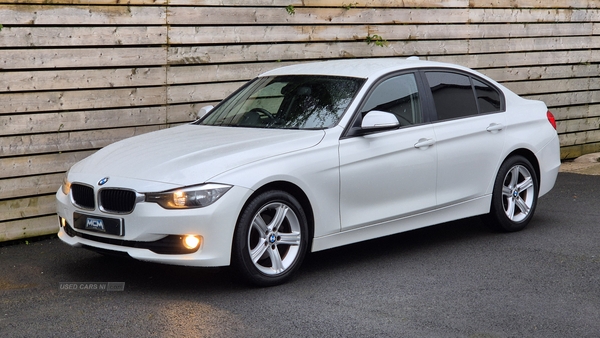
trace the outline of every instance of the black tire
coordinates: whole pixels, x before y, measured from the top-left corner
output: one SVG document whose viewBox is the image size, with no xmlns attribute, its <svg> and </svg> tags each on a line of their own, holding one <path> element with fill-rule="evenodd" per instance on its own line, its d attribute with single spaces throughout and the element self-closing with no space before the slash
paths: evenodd
<svg viewBox="0 0 600 338">
<path fill-rule="evenodd" d="M 302 262 L 308 246 L 308 230 L 307 219 L 301 204 L 288 192 L 274 190 L 262 193 L 251 200 L 243 210 L 238 220 L 233 241 L 232 263 L 237 272 L 247 281 L 258 286 L 272 286 L 281 284 L 286 282 L 296 273 Z"/>
<path fill-rule="evenodd" d="M 525 228 L 532 218 L 537 204 L 539 185 L 537 175 L 530 161 L 524 157 L 519 155 L 509 157 L 501 166 L 494 183 L 491 208 L 490 212 L 487 218 L 490 225 L 494 230 L 505 232 L 510 232 L 519 231 Z"/>
</svg>

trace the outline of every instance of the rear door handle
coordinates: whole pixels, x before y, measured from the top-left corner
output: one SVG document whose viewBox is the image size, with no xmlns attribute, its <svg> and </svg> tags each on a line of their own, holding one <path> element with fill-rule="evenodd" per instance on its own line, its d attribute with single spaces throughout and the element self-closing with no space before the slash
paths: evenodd
<svg viewBox="0 0 600 338">
<path fill-rule="evenodd" d="M 414 145 L 415 148 L 426 149 L 431 146 L 435 144 L 437 142 L 433 139 L 421 138 Z"/>
<path fill-rule="evenodd" d="M 504 129 L 504 125 L 496 123 L 491 123 L 486 129 L 488 132 L 495 133 L 500 131 Z"/>
</svg>

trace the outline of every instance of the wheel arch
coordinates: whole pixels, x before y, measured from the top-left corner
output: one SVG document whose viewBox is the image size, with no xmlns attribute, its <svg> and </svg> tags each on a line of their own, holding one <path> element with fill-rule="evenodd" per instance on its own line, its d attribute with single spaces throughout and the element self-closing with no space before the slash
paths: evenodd
<svg viewBox="0 0 600 338">
<path fill-rule="evenodd" d="M 525 148 L 520 148 L 515 150 L 514 150 L 505 157 L 502 163 L 503 163 L 509 158 L 513 156 L 518 155 L 525 157 L 531 164 L 534 168 L 537 180 L 538 186 L 539 187 L 541 180 L 541 176 L 540 165 L 538 160 L 534 153 L 530 150 Z"/>
<path fill-rule="evenodd" d="M 496 178 L 493 185 L 490 212 L 484 216 L 491 228 L 496 231 L 507 232 L 519 231 L 525 228 L 533 216 L 536 207 L 540 183 L 540 165 L 538 160 L 534 153 L 526 148 L 520 148 L 514 150 L 507 155 L 502 162 L 498 170 Z M 520 169 L 516 172 L 517 178 L 514 177 L 513 169 L 522 164 L 524 159 L 528 162 L 526 170 L 535 178 L 532 185 L 519 185 L 527 179 L 523 176 L 523 181 L 518 181 L 521 174 Z M 519 199 L 527 208 L 524 209 L 515 199 Z M 507 196 L 504 192 L 508 187 L 510 192 Z M 507 178 L 510 173 L 511 179 L 507 181 Z M 531 187 L 532 191 L 528 192 Z"/>
<path fill-rule="evenodd" d="M 307 217 L 309 235 L 308 238 L 308 244 L 309 252 L 312 245 L 312 240 L 314 236 L 314 214 L 312 206 L 308 197 L 302 189 L 293 183 L 286 181 L 273 181 L 262 186 L 250 195 L 244 204 L 238 216 L 238 222 L 243 211 L 254 198 L 264 192 L 274 190 L 279 190 L 287 192 L 296 198 L 301 205 L 305 213 L 306 219 Z"/>
</svg>

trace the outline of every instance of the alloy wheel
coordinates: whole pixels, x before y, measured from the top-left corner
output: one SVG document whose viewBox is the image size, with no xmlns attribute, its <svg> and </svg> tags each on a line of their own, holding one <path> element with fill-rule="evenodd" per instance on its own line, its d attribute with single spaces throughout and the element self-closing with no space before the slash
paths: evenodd
<svg viewBox="0 0 600 338">
<path fill-rule="evenodd" d="M 263 207 L 255 214 L 248 232 L 248 248 L 250 257 L 255 267 L 261 272 L 267 275 L 276 275 L 285 272 L 295 261 L 300 252 L 301 234 L 301 227 L 297 216 L 291 208 L 285 204 L 280 202 L 271 202 Z"/>
</svg>

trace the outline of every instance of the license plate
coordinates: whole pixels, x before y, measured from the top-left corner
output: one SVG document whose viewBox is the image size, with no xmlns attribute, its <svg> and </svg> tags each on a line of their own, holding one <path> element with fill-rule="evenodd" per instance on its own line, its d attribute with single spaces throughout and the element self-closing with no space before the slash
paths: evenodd
<svg viewBox="0 0 600 338">
<path fill-rule="evenodd" d="M 108 234 L 122 236 L 124 235 L 124 228 L 123 219 L 115 218 L 109 218 L 97 216 L 82 214 L 78 213 L 74 213 L 74 226 L 76 229 L 80 229 Z"/>
</svg>

